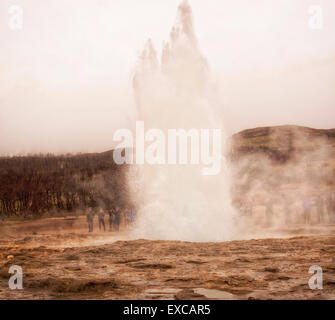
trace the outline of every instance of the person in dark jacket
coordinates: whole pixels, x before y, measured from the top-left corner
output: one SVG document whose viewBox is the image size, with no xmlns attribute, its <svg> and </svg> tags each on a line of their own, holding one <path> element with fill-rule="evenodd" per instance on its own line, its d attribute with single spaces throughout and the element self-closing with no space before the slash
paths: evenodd
<svg viewBox="0 0 335 320">
<path fill-rule="evenodd" d="M 115 231 L 119 231 L 121 216 L 121 211 L 119 207 L 116 207 L 114 213 L 114 229 Z"/>
<path fill-rule="evenodd" d="M 87 214 L 86 212 L 86 217 L 88 225 L 88 230 L 89 232 L 93 232 L 93 227 L 94 213 L 91 207 L 88 210 Z"/>
<path fill-rule="evenodd" d="M 104 217 L 105 214 L 102 208 L 100 206 L 98 213 L 99 229 L 101 231 L 102 226 L 105 232 L 106 231 Z"/>
<path fill-rule="evenodd" d="M 113 225 L 114 209 L 112 208 L 108 210 L 108 215 L 109 227 L 109 231 L 113 231 Z"/>
</svg>

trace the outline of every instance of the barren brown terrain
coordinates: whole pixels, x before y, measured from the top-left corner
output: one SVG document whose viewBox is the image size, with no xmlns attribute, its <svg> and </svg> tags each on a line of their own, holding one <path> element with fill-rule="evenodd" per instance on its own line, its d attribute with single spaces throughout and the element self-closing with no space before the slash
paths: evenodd
<svg viewBox="0 0 335 320">
<path fill-rule="evenodd" d="M 202 243 L 171 241 L 133 240 L 129 231 L 103 233 L 95 230 L 93 234 L 88 234 L 84 217 L 78 218 L 57 218 L 18 222 L 8 221 L 0 225 L 0 299 L 7 299 L 335 299 L 335 228 L 327 227 L 328 232 L 310 228 L 308 234 L 301 229 L 291 230 L 280 238 L 278 235 L 272 238 L 210 243 Z M 10 290 L 8 286 L 9 268 L 13 265 L 20 265 L 23 271 L 23 290 Z M 312 265 L 320 265 L 323 270 L 323 290 L 311 290 L 308 285 L 308 280 L 312 275 L 307 272 Z"/>
</svg>

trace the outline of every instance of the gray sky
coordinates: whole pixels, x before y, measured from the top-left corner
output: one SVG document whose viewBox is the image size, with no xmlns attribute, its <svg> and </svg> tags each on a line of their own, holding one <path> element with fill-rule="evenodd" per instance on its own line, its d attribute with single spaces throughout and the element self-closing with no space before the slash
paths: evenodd
<svg viewBox="0 0 335 320">
<path fill-rule="evenodd" d="M 157 50 L 161 50 L 162 42 L 168 39 L 170 30 L 175 21 L 179 0 L 16 0 L 15 4 L 23 7 L 23 30 L 11 30 L 8 25 L 10 15 L 8 10 L 14 1 L 2 0 L 0 4 L 0 37 L 1 41 L 0 60 L 0 154 L 36 152 L 70 152 L 103 151 L 113 147 L 112 136 L 115 129 L 126 126 L 135 119 L 135 111 L 131 88 L 131 74 L 139 54 L 148 38 L 152 38 Z M 330 128 L 335 126 L 335 1 L 331 0 L 235 0 L 189 0 L 193 9 L 196 34 L 201 48 L 219 82 L 223 103 L 222 109 L 227 130 L 229 134 L 248 128 L 269 125 L 294 124 L 320 128 Z M 320 5 L 323 10 L 323 30 L 313 30 L 308 26 L 310 5 Z"/>
</svg>

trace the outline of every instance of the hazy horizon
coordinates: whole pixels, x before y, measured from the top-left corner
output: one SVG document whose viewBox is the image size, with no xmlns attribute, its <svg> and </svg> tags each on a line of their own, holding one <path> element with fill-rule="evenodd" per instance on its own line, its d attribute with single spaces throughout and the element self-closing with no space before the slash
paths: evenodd
<svg viewBox="0 0 335 320">
<path fill-rule="evenodd" d="M 11 30 L 8 25 L 9 16 L 8 9 L 13 3 L 8 0 L 3 0 L 0 5 L 0 36 L 3 41 L 0 58 L 1 73 L 0 78 L 0 154 L 88 152 L 98 152 L 112 149 L 115 145 L 112 140 L 114 130 L 123 127 L 131 127 L 137 116 L 131 84 L 133 71 L 139 55 L 149 36 L 160 56 L 163 40 L 168 38 L 180 0 L 147 0 L 140 3 L 133 0 L 117 1 L 60 0 L 56 2 L 49 0 L 36 0 L 33 4 L 26 0 L 19 0 L 15 4 L 23 7 L 23 30 Z M 231 135 L 245 129 L 263 126 L 286 125 L 299 125 L 322 129 L 335 128 L 335 93 L 333 89 L 335 81 L 335 3 L 330 0 L 317 1 L 323 10 L 324 27 L 320 30 L 309 29 L 309 6 L 315 4 L 307 0 L 293 2 L 286 0 L 280 2 L 260 0 L 251 2 L 240 0 L 230 4 L 226 1 L 212 0 L 206 3 L 200 0 L 190 0 L 194 17 L 194 26 L 200 48 L 216 78 L 222 103 L 219 107 L 224 119 L 227 134 Z"/>
</svg>

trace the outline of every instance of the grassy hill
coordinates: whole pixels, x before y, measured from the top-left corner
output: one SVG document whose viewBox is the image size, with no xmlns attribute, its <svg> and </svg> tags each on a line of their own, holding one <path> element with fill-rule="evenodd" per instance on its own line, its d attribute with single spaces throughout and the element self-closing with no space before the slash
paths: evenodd
<svg viewBox="0 0 335 320">
<path fill-rule="evenodd" d="M 335 191 L 335 129 L 324 130 L 295 126 L 279 126 L 275 127 L 265 127 L 245 130 L 232 136 L 230 157 L 233 179 L 233 194 L 237 197 L 253 198 L 258 195 L 263 195 L 260 197 L 279 196 L 289 193 L 294 197 L 302 197 L 305 193 L 313 196 Z"/>
<path fill-rule="evenodd" d="M 335 153 L 335 129 L 316 129 L 305 127 L 289 125 L 291 126 L 262 127 L 253 129 L 248 129 L 240 132 L 232 136 L 232 153 L 234 157 L 243 157 L 244 155 L 257 154 L 262 154 L 277 162 L 285 162 L 293 159 L 301 153 L 311 153 L 320 151 L 320 148 L 327 148 L 330 153 Z"/>
</svg>

